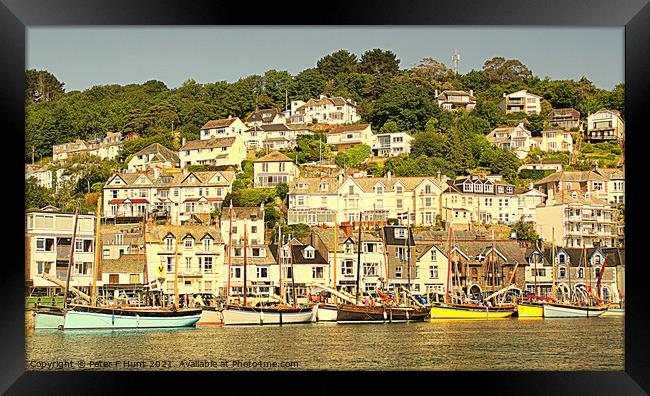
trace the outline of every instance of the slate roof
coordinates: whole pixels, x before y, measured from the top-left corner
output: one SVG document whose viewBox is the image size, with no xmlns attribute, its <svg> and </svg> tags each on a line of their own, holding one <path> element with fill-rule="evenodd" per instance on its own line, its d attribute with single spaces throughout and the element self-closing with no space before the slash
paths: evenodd
<svg viewBox="0 0 650 396">
<path fill-rule="evenodd" d="M 323 257 L 319 251 L 314 248 L 314 259 L 309 259 L 305 258 L 303 254 L 303 250 L 309 246 L 307 245 L 291 244 L 291 252 L 293 259 L 293 263 L 296 264 L 301 265 L 305 264 L 310 265 L 326 265 L 328 264 L 327 260 Z M 278 246 L 276 245 L 269 245 L 269 248 L 274 260 L 278 260 L 277 254 Z"/>
<path fill-rule="evenodd" d="M 209 139 L 203 140 L 195 140 L 189 141 L 178 150 L 180 151 L 185 151 L 197 149 L 221 148 L 226 147 L 231 147 L 234 143 L 237 137 L 233 136 L 228 137 L 220 137 L 222 138 L 213 137 Z"/>
<path fill-rule="evenodd" d="M 225 127 L 229 126 L 239 118 L 236 117 L 230 117 L 232 118 L 223 119 L 211 120 L 206 123 L 201 129 L 208 129 Z"/>
<path fill-rule="evenodd" d="M 371 126 L 369 125 L 371 124 L 355 124 L 353 125 L 346 125 L 338 126 L 332 129 L 328 134 L 336 134 L 354 131 L 362 131 Z"/>
<path fill-rule="evenodd" d="M 255 163 L 270 162 L 293 162 L 293 160 L 287 156 L 283 154 L 278 151 L 274 151 L 254 161 Z"/>
<path fill-rule="evenodd" d="M 233 213 L 232 211 L 233 220 L 250 220 L 255 215 L 260 221 L 263 217 L 264 213 L 260 206 L 255 206 L 253 207 L 233 207 Z M 221 217 L 221 221 L 230 219 L 230 209 L 229 205 L 224 204 L 222 208 Z"/>
<path fill-rule="evenodd" d="M 158 159 L 168 161 L 174 163 L 179 163 L 179 158 L 177 153 L 158 143 L 154 143 L 137 152 L 132 156 L 135 157 L 142 155 L 156 155 Z"/>
<path fill-rule="evenodd" d="M 100 269 L 101 273 L 144 273 L 145 263 L 145 258 L 143 254 L 123 254 L 119 259 L 102 259 Z"/>
<path fill-rule="evenodd" d="M 606 181 L 607 179 L 601 175 L 596 172 L 592 171 L 568 171 L 565 170 L 553 173 L 538 181 L 533 184 L 537 185 L 550 183 L 554 183 L 560 181 L 576 182 L 599 181 Z"/>
<path fill-rule="evenodd" d="M 259 121 L 263 122 L 267 120 L 272 120 L 281 112 L 275 108 L 271 108 L 269 109 L 263 109 L 252 113 L 246 120 L 246 122 L 255 122 Z"/>
<path fill-rule="evenodd" d="M 207 185 L 214 186 L 230 186 L 235 177 L 235 171 L 201 171 L 185 173 L 179 170 L 167 170 L 159 174 L 155 179 L 153 171 L 130 173 L 122 173 L 114 174 L 107 183 L 107 186 L 116 176 L 124 181 L 127 185 L 112 185 L 108 188 L 130 188 L 135 185 L 143 188 L 152 187 L 167 187 L 190 186 L 203 186 Z M 148 182 L 145 184 L 134 184 L 143 174 Z M 212 181 L 212 178 L 218 174 L 222 177 L 220 181 Z M 196 180 L 192 183 L 189 178 L 190 174 L 195 176 Z"/>
<path fill-rule="evenodd" d="M 164 225 L 155 225 L 147 230 L 147 243 L 163 243 L 163 241 L 168 234 L 177 235 L 180 241 L 189 236 L 193 237 L 197 242 L 208 236 L 212 238 L 215 244 L 224 244 L 221 234 L 220 229 L 218 225 L 212 225 L 208 226 L 202 225 L 182 225 L 178 226 L 169 224 Z"/>
<path fill-rule="evenodd" d="M 334 251 L 334 246 L 335 242 L 334 237 L 334 228 L 329 228 L 325 229 L 321 228 L 312 228 L 312 233 L 316 235 L 329 251 Z M 352 236 L 348 237 L 343 230 L 337 230 L 336 240 L 337 252 L 344 252 L 344 243 L 350 238 L 355 245 L 355 247 L 358 243 L 358 231 L 353 231 Z M 380 242 L 383 240 L 374 234 L 362 231 L 362 235 L 361 238 L 363 242 Z"/>
</svg>

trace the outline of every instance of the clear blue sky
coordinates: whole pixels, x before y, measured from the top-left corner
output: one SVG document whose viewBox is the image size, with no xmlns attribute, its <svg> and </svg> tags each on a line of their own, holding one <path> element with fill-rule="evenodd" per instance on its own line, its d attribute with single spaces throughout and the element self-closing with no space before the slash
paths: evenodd
<svg viewBox="0 0 650 396">
<path fill-rule="evenodd" d="M 497 56 L 519 59 L 537 75 L 554 79 L 578 79 L 584 75 L 601 88 L 610 89 L 624 81 L 624 27 L 573 28 L 561 27 L 327 27 L 221 27 L 29 27 L 27 33 L 27 68 L 46 69 L 63 81 L 67 91 L 85 89 L 95 85 L 140 83 L 153 79 L 162 81 L 172 88 L 191 78 L 198 82 L 233 81 L 252 74 L 262 74 L 268 69 L 285 70 L 294 75 L 306 68 L 314 67 L 318 59 L 343 47 L 359 56 L 368 49 L 378 48 L 394 51 L 401 61 L 400 68 L 409 68 L 425 57 L 431 57 L 451 66 L 451 56 L 456 48 L 461 54 L 460 73 L 481 68 L 485 60 Z"/>
</svg>

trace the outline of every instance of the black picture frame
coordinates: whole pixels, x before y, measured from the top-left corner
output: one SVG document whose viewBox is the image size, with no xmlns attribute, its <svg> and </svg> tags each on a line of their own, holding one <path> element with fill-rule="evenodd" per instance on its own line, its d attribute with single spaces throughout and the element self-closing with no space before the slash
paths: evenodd
<svg viewBox="0 0 650 396">
<path fill-rule="evenodd" d="M 626 247 L 629 265 L 626 269 L 625 372 L 436 372 L 400 373 L 387 372 L 339 373 L 336 378 L 324 378 L 324 373 L 291 373 L 291 377 L 272 373 L 256 373 L 264 386 L 287 392 L 295 390 L 293 380 L 312 382 L 309 391 L 321 389 L 332 392 L 360 387 L 359 391 L 384 393 L 397 391 L 442 392 L 448 385 L 453 387 L 447 392 L 516 394 L 646 394 L 650 386 L 648 303 L 645 292 L 648 269 L 641 246 L 645 234 L 644 182 L 642 151 L 647 140 L 643 118 L 650 94 L 650 6 L 647 0 L 555 0 L 542 2 L 527 0 L 475 0 L 470 2 L 388 1 L 350 1 L 328 4 L 312 11 L 302 8 L 306 3 L 274 3 L 248 4 L 222 1 L 108 0 L 0 0 L 0 82 L 0 100 L 6 148 L 4 158 L 11 160 L 4 173 L 7 200 L 3 217 L 5 242 L 0 290 L 2 294 L 0 330 L 2 343 L 0 379 L 0 390 L 13 394 L 90 392 L 103 393 L 133 392 L 140 387 L 148 393 L 163 392 L 174 383 L 185 383 L 184 393 L 200 391 L 193 381 L 202 380 L 215 391 L 234 392 L 239 385 L 244 393 L 251 392 L 248 373 L 205 373 L 47 372 L 25 372 L 24 313 L 24 245 L 20 230 L 25 227 L 22 209 L 23 164 L 22 151 L 10 147 L 24 147 L 24 84 L 26 27 L 52 25 L 296 25 L 522 25 L 571 26 L 625 26 L 626 140 L 627 181 L 626 212 L 633 215 L 626 217 Z M 293 6 L 301 6 L 301 13 L 290 11 Z"/>
</svg>

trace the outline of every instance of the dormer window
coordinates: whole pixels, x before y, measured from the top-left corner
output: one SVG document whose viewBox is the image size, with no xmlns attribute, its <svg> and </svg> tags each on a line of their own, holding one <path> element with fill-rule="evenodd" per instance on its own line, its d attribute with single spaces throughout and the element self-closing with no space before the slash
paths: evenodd
<svg viewBox="0 0 650 396">
<path fill-rule="evenodd" d="M 320 187 L 321 191 L 327 191 L 328 187 L 328 183 L 323 182 L 323 183 L 320 184 Z"/>
<path fill-rule="evenodd" d="M 398 195 L 399 194 L 403 193 L 403 187 L 401 185 L 397 185 L 396 187 L 395 185 L 395 191 Z"/>
<path fill-rule="evenodd" d="M 352 242 L 349 241 L 345 243 L 344 249 L 345 253 L 353 253 L 353 246 Z"/>
<path fill-rule="evenodd" d="M 185 249 L 192 249 L 194 246 L 194 238 L 190 237 L 189 237 L 184 240 L 184 245 Z"/>
<path fill-rule="evenodd" d="M 303 255 L 305 259 L 314 259 L 315 257 L 315 250 L 313 247 L 309 246 L 303 250 Z"/>
<path fill-rule="evenodd" d="M 165 246 L 166 250 L 170 251 L 174 249 L 175 239 L 175 238 L 169 236 L 165 238 Z"/>
<path fill-rule="evenodd" d="M 425 184 L 425 192 L 426 194 L 430 194 L 431 192 L 431 185 L 427 184 L 426 186 Z"/>
<path fill-rule="evenodd" d="M 379 195 L 383 194 L 383 190 L 384 192 L 383 186 L 376 186 L 375 190 L 376 194 L 380 194 Z"/>
<path fill-rule="evenodd" d="M 406 239 L 406 229 L 404 228 L 396 228 L 394 234 L 396 239 Z"/>
</svg>

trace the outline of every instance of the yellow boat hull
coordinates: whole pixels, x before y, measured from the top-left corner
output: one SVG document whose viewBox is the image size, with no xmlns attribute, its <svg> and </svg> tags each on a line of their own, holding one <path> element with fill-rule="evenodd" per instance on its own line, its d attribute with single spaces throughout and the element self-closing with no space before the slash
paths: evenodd
<svg viewBox="0 0 650 396">
<path fill-rule="evenodd" d="M 431 319 L 471 319 L 480 320 L 503 319 L 511 317 L 514 312 L 512 311 L 495 311 L 488 309 L 464 309 L 452 307 L 431 307 L 430 314 Z"/>
<path fill-rule="evenodd" d="M 543 317 L 544 309 L 542 305 L 524 304 L 519 304 L 517 307 L 517 313 L 518 317 L 528 318 L 533 317 Z"/>
</svg>

